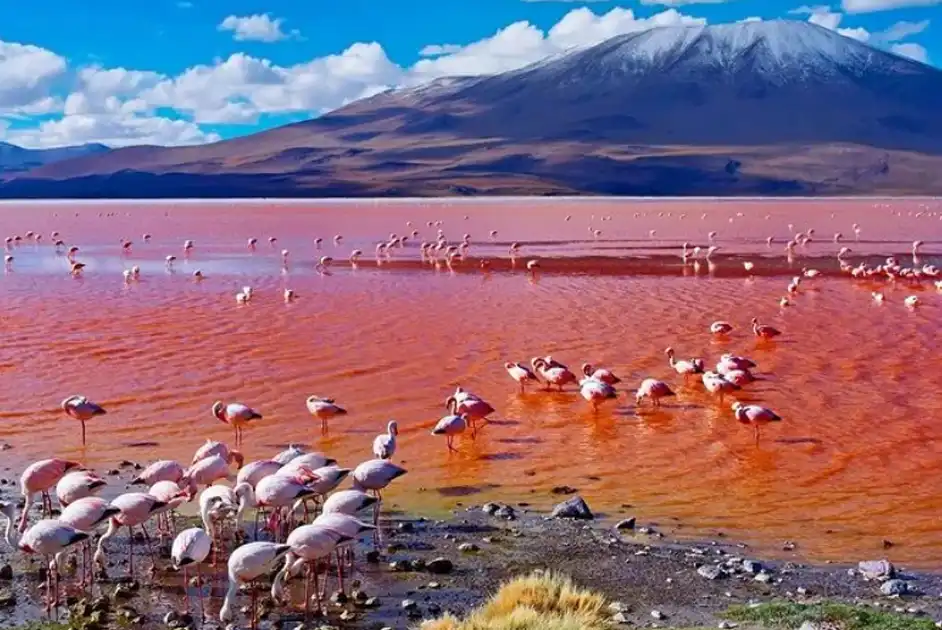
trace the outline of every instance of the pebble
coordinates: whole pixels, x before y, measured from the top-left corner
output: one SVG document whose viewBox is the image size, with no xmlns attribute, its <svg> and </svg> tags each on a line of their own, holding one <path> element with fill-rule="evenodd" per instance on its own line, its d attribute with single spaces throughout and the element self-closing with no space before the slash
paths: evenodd
<svg viewBox="0 0 942 630">
<path fill-rule="evenodd" d="M 593 519 L 594 517 L 589 507 L 582 497 L 577 495 L 555 506 L 550 516 L 552 518 L 561 518 L 587 520 Z"/>
<path fill-rule="evenodd" d="M 630 612 L 630 606 L 622 602 L 618 601 L 613 601 L 608 605 L 608 610 L 614 613 L 623 613 Z"/>
<path fill-rule="evenodd" d="M 732 622 L 724 621 L 720 621 L 717 627 L 721 630 L 731 630 L 737 628 L 738 624 Z"/>
<path fill-rule="evenodd" d="M 652 610 L 650 614 L 652 618 L 653 618 L 657 620 L 662 620 L 666 619 L 666 615 L 662 612 L 658 610 L 654 609 L 656 610 Z"/>
<path fill-rule="evenodd" d="M 408 611 L 414 611 L 418 609 L 418 604 L 413 600 L 409 599 L 405 599 L 401 601 L 401 609 Z"/>
<path fill-rule="evenodd" d="M 471 553 L 479 551 L 480 549 L 476 544 L 468 542 L 459 545 L 458 548 L 459 551 L 467 553 Z"/>
<path fill-rule="evenodd" d="M 909 586 L 905 581 L 897 579 L 890 579 L 883 583 L 880 588 L 881 593 L 888 596 L 901 595 L 906 594 L 909 590 Z"/>
<path fill-rule="evenodd" d="M 756 561 L 750 560 L 744 560 L 742 563 L 742 567 L 745 572 L 752 574 L 758 574 L 762 572 L 764 568 L 762 564 Z"/>
<path fill-rule="evenodd" d="M 620 530 L 631 530 L 635 529 L 636 523 L 635 516 L 618 522 L 615 526 L 615 529 Z"/>
<path fill-rule="evenodd" d="M 349 610 L 343 610 L 339 616 L 340 619 L 344 621 L 348 621 L 352 620 L 356 618 L 356 614 Z"/>
<path fill-rule="evenodd" d="M 379 598 L 375 597 L 370 597 L 363 602 L 363 606 L 367 608 L 375 608 L 379 606 L 380 602 Z"/>
<path fill-rule="evenodd" d="M 0 566 L 0 580 L 5 581 L 9 581 L 13 579 L 13 571 L 12 566 L 8 564 L 3 564 L 5 565 Z"/>
<path fill-rule="evenodd" d="M 4 608 L 13 606 L 16 602 L 15 596 L 12 592 L 8 591 L 0 591 L 0 608 Z"/>
<path fill-rule="evenodd" d="M 622 612 L 618 612 L 613 615 L 612 621 L 619 624 L 629 624 L 631 623 L 628 617 Z"/>
<path fill-rule="evenodd" d="M 446 558 L 442 557 L 438 557 L 428 562 L 425 569 L 434 574 L 448 574 L 453 570 L 454 566 L 452 562 Z"/>
<path fill-rule="evenodd" d="M 561 486 L 556 486 L 551 489 L 551 493 L 557 495 L 566 495 L 578 493 L 578 489 L 572 487 L 567 485 L 563 485 Z"/>
<path fill-rule="evenodd" d="M 895 574 L 895 567 L 885 559 L 870 561 L 862 561 L 858 563 L 858 570 L 865 579 L 874 580 L 884 580 L 892 578 Z"/>
<path fill-rule="evenodd" d="M 769 583 L 771 580 L 771 575 L 768 573 L 763 571 L 755 574 L 754 580 L 763 583 Z"/>
<path fill-rule="evenodd" d="M 725 574 L 721 567 L 714 565 L 702 565 L 697 569 L 697 573 L 704 578 L 711 580 L 715 580 L 726 575 Z"/>
</svg>

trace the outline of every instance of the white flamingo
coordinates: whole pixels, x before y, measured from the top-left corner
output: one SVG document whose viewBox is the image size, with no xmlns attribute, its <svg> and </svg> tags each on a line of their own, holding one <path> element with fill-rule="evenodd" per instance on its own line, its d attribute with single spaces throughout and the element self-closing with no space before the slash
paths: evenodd
<svg viewBox="0 0 942 630">
<path fill-rule="evenodd" d="M 387 427 L 387 432 L 382 434 L 377 435 L 373 442 L 373 455 L 379 459 L 391 459 L 395 452 L 397 445 L 398 425 L 396 421 L 389 421 Z"/>
<path fill-rule="evenodd" d="M 220 622 L 227 623 L 234 621 L 234 609 L 239 589 L 242 584 L 248 584 L 251 592 L 251 623 L 253 629 L 257 627 L 256 588 L 255 582 L 259 578 L 267 574 L 275 564 L 292 549 L 290 545 L 267 542 L 250 542 L 234 550 L 228 561 L 228 574 L 229 584 L 219 616 Z"/>
</svg>

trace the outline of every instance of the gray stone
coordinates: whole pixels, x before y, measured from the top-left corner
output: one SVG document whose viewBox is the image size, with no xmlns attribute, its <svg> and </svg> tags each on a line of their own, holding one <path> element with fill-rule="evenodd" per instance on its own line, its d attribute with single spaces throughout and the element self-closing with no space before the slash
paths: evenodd
<svg viewBox="0 0 942 630">
<path fill-rule="evenodd" d="M 0 608 L 5 608 L 10 607 L 15 605 L 16 601 L 16 597 L 12 592 L 4 590 L 5 591 L 0 591 Z"/>
<path fill-rule="evenodd" d="M 909 586 L 905 581 L 897 579 L 890 579 L 883 583 L 880 588 L 881 593 L 888 596 L 901 595 L 906 594 L 909 590 Z"/>
<path fill-rule="evenodd" d="M 731 630 L 737 628 L 738 624 L 732 622 L 726 621 L 720 621 L 717 627 L 721 630 Z"/>
<path fill-rule="evenodd" d="M 620 530 L 631 530 L 635 529 L 636 523 L 635 516 L 618 522 L 615 526 L 615 529 Z"/>
<path fill-rule="evenodd" d="M 612 621 L 619 624 L 629 624 L 631 623 L 628 617 L 622 612 L 618 612 L 613 615 Z"/>
<path fill-rule="evenodd" d="M 608 605 L 608 610 L 614 613 L 622 613 L 630 611 L 630 606 L 622 602 L 618 601 L 613 601 Z"/>
<path fill-rule="evenodd" d="M 650 614 L 652 618 L 653 618 L 657 620 L 662 620 L 666 619 L 666 615 L 662 612 L 656 609 L 652 610 Z"/>
<path fill-rule="evenodd" d="M 763 571 L 755 575 L 754 580 L 763 583 L 769 583 L 771 580 L 771 575 L 768 573 Z"/>
<path fill-rule="evenodd" d="M 427 563 L 426 568 L 428 571 L 434 574 L 448 574 L 453 570 L 454 566 L 452 562 L 446 558 L 440 557 L 432 560 Z"/>
<path fill-rule="evenodd" d="M 511 506 L 504 505 L 500 507 L 494 512 L 494 516 L 507 520 L 516 520 L 516 514 L 514 510 Z"/>
<path fill-rule="evenodd" d="M 886 580 L 895 576 L 895 567 L 886 559 L 872 561 L 862 561 L 858 563 L 858 569 L 864 578 L 872 580 Z"/>
<path fill-rule="evenodd" d="M 697 569 L 697 573 L 704 578 L 711 580 L 715 580 L 725 576 L 725 573 L 722 568 L 716 565 L 702 565 Z"/>
<path fill-rule="evenodd" d="M 757 574 L 763 571 L 764 568 L 762 564 L 759 562 L 751 560 L 744 560 L 742 563 L 742 567 L 745 572 L 752 574 Z"/>
<path fill-rule="evenodd" d="M 492 503 L 487 503 L 482 506 L 481 510 L 487 514 L 491 515 L 495 514 L 500 507 L 498 504 Z"/>
<path fill-rule="evenodd" d="M 405 599 L 401 601 L 401 608 L 406 611 L 412 611 L 417 610 L 418 604 L 413 600 L 409 599 Z"/>
<path fill-rule="evenodd" d="M 553 510 L 551 514 L 551 518 L 562 518 L 586 520 L 590 520 L 594 518 L 593 514 L 586 503 L 581 497 L 577 495 L 557 505 Z"/>
<path fill-rule="evenodd" d="M 458 546 L 458 550 L 462 552 L 471 553 L 479 551 L 480 548 L 476 544 L 472 543 L 463 543 Z"/>
<path fill-rule="evenodd" d="M 0 580 L 9 581 L 13 579 L 13 571 L 12 566 L 8 564 L 3 564 L 5 565 L 0 566 Z"/>
</svg>

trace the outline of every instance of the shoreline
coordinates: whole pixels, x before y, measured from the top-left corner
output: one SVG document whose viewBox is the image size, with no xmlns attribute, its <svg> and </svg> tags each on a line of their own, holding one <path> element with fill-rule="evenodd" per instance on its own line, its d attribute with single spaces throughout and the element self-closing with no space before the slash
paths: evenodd
<svg viewBox="0 0 942 630">
<path fill-rule="evenodd" d="M 537 570 L 551 570 L 572 578 L 577 585 L 602 593 L 610 602 L 616 626 L 676 628 L 738 627 L 723 616 L 731 606 L 784 601 L 807 604 L 823 601 L 861 605 L 923 619 L 942 620 L 942 574 L 895 568 L 893 589 L 905 589 L 907 594 L 886 596 L 887 581 L 862 578 L 857 560 L 878 561 L 881 556 L 825 565 L 763 558 L 740 541 L 711 539 L 681 540 L 660 534 L 656 527 L 644 523 L 612 528 L 606 521 L 552 518 L 547 511 L 492 502 L 455 509 L 450 517 L 438 520 L 393 511 L 384 514 L 382 540 L 376 553 L 370 536 L 361 539 L 356 549 L 356 571 L 347 585 L 348 600 L 333 598 L 327 603 L 328 617 L 313 616 L 306 628 L 410 628 L 447 612 L 460 617 L 487 600 L 505 580 Z M 112 616 L 129 607 L 142 619 L 128 618 L 142 629 L 178 627 L 166 622 L 168 612 L 181 609 L 181 577 L 168 566 L 169 542 L 159 546 L 159 566 L 152 585 L 128 592 L 123 537 L 111 551 L 111 576 L 92 592 L 113 595 Z M 38 562 L 23 561 L 4 549 L 0 554 L 0 568 L 12 563 L 13 581 L 0 580 L 0 625 L 14 629 L 42 619 Z M 265 605 L 268 582 L 259 588 L 266 614 L 260 628 L 295 630 L 303 620 L 303 592 L 297 579 L 289 585 L 293 600 L 289 608 Z M 223 630 L 216 617 L 225 585 L 225 563 L 220 562 L 207 606 L 206 630 Z M 191 522 L 194 517 L 178 515 L 178 531 Z M 115 621 L 98 626 L 99 630 L 124 627 Z M 336 590 L 336 577 L 332 571 L 328 594 Z M 17 600 L 12 606 L 3 604 L 11 592 Z M 191 592 L 190 610 L 195 613 L 195 598 Z M 81 593 L 69 592 L 74 604 Z M 242 595 L 238 605 L 244 605 L 249 597 Z M 765 628 L 746 624 L 741 628 Z"/>
</svg>

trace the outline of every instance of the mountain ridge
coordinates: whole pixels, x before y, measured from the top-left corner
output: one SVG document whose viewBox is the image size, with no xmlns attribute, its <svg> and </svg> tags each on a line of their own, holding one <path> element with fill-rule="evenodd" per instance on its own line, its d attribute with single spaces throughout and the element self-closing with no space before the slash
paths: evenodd
<svg viewBox="0 0 942 630">
<path fill-rule="evenodd" d="M 495 76 L 442 78 L 421 86 L 386 91 L 314 119 L 210 145 L 172 148 L 135 147 L 43 165 L 0 183 L 0 196 L 94 192 L 109 196 L 129 190 L 171 193 L 175 187 L 199 195 L 201 180 L 207 196 L 319 196 L 340 191 L 356 196 L 466 194 L 813 194 L 942 193 L 942 185 L 927 176 L 942 164 L 942 70 L 889 53 L 807 22 L 773 21 L 709 26 L 661 27 L 624 35 Z"/>
</svg>

